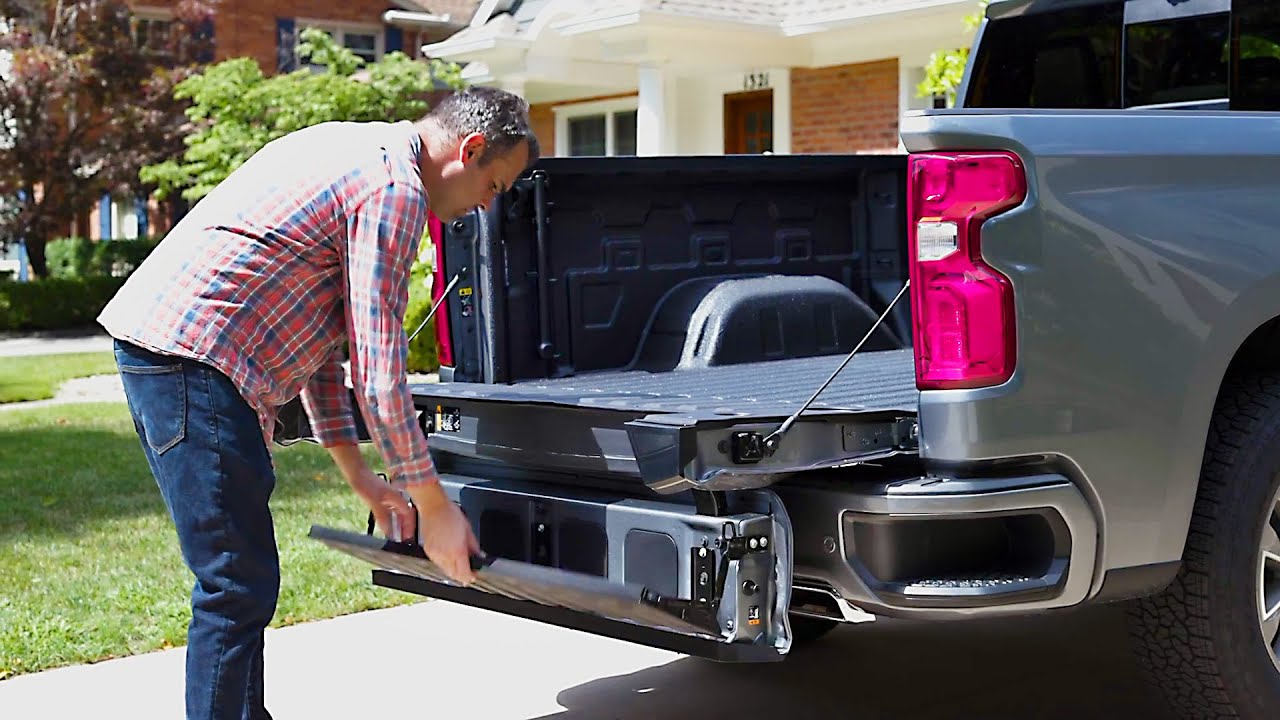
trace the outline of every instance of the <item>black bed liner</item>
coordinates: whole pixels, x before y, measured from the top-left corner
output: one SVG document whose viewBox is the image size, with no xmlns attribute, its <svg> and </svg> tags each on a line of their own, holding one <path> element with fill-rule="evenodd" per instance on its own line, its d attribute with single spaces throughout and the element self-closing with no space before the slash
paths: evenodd
<svg viewBox="0 0 1280 720">
<path fill-rule="evenodd" d="M 825 356 L 654 373 L 635 371 L 590 373 L 567 378 L 523 381 L 513 384 L 448 383 L 414 385 L 413 392 L 435 451 L 453 456 L 580 473 L 638 476 L 659 493 L 692 489 L 742 489 L 767 486 L 785 474 L 858 462 L 916 450 L 917 397 L 911 350 L 893 350 L 856 355 L 791 429 L 775 454 L 756 452 L 763 440 L 808 399 L 843 361 L 843 356 Z"/>
</svg>

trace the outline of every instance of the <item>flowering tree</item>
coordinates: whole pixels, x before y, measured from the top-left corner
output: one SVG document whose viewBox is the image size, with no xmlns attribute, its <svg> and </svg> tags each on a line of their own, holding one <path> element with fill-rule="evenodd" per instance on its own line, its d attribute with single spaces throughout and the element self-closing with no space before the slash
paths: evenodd
<svg viewBox="0 0 1280 720">
<path fill-rule="evenodd" d="M 166 31 L 139 33 L 140 24 L 125 0 L 0 0 L 0 199 L 6 211 L 0 214 L 0 243 L 24 239 L 34 274 L 46 277 L 45 243 L 68 232 L 76 215 L 87 208 L 104 192 L 140 192 L 139 169 L 180 151 L 189 123 L 172 91 L 202 61 L 212 60 L 212 0 L 180 0 Z"/>
</svg>

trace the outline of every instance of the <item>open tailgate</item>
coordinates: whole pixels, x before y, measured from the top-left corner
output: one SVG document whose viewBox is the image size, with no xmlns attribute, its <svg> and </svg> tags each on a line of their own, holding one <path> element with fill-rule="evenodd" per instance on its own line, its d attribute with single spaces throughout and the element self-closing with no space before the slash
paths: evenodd
<svg viewBox="0 0 1280 720">
<path fill-rule="evenodd" d="M 762 441 L 817 390 L 841 362 L 840 356 L 825 356 L 657 373 L 635 371 L 593 373 L 558 379 L 523 381 L 513 384 L 445 383 L 412 385 L 413 395 L 434 453 L 570 472 L 637 477 L 659 494 L 691 490 L 735 490 L 768 486 L 783 475 L 916 452 L 918 395 L 910 349 L 864 353 L 855 357 L 798 420 L 776 453 L 763 452 Z"/>
<path fill-rule="evenodd" d="M 780 660 L 790 648 L 790 633 L 786 610 L 790 601 L 791 529 L 780 502 L 766 491 L 735 499 L 724 515 L 703 515 L 692 505 L 613 496 L 596 491 L 445 475 L 441 484 L 470 517 L 486 557 L 472 560 L 479 580 L 469 588 L 452 583 L 415 543 L 395 543 L 372 535 L 314 526 L 309 537 L 373 565 L 374 584 L 687 654 L 724 661 L 757 662 Z"/>
</svg>

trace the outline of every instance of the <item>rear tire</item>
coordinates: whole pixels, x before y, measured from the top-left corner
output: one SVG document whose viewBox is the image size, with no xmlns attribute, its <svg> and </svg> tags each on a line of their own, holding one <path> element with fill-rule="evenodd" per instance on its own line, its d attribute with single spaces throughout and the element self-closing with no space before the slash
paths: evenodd
<svg viewBox="0 0 1280 720">
<path fill-rule="evenodd" d="M 1173 583 L 1161 594 L 1132 603 L 1130 614 L 1131 635 L 1141 667 L 1178 715 L 1185 718 L 1240 718 L 1246 720 L 1274 719 L 1280 706 L 1280 616 L 1280 504 L 1280 374 L 1268 373 L 1229 379 L 1222 389 L 1210 428 L 1199 488 L 1181 569 Z"/>
</svg>

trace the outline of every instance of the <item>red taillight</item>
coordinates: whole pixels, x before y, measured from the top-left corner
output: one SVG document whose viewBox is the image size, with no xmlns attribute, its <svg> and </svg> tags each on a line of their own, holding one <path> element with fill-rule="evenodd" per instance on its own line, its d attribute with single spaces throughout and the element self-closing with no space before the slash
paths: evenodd
<svg viewBox="0 0 1280 720">
<path fill-rule="evenodd" d="M 432 300 L 433 304 L 439 301 L 449 282 L 444 270 L 445 257 L 444 250 L 444 229 L 441 220 L 433 213 L 429 213 L 427 226 L 429 234 L 435 249 L 432 288 Z M 435 315 L 435 329 L 438 348 L 439 364 L 443 367 L 453 367 L 452 346 L 447 303 Z"/>
<path fill-rule="evenodd" d="M 908 182 L 908 230 L 914 342 L 917 384 L 920 390 L 982 387 L 1000 384 L 1013 376 L 1016 348 L 1013 290 L 1010 280 L 982 261 L 980 234 L 984 220 L 1020 204 L 1027 197 L 1024 167 L 1016 155 L 1004 152 L 920 153 L 909 157 Z"/>
</svg>

